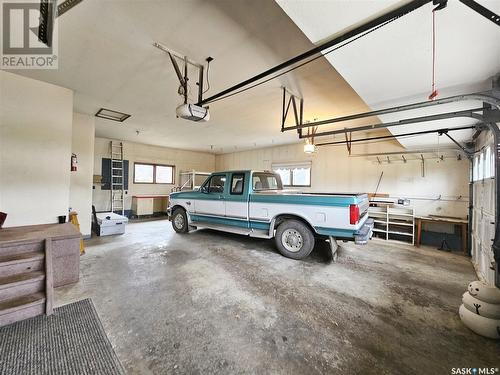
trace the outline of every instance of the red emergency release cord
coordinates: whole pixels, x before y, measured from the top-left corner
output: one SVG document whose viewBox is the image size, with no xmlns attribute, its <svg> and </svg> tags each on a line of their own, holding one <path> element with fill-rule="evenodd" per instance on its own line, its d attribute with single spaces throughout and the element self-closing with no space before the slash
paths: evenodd
<svg viewBox="0 0 500 375">
<path fill-rule="evenodd" d="M 434 100 L 438 95 L 438 91 L 435 87 L 435 69 L 436 53 L 435 48 L 436 50 L 436 43 L 435 36 L 436 32 L 435 27 L 435 14 L 436 10 L 433 10 L 432 13 L 432 91 L 428 98 L 430 100 Z"/>
</svg>

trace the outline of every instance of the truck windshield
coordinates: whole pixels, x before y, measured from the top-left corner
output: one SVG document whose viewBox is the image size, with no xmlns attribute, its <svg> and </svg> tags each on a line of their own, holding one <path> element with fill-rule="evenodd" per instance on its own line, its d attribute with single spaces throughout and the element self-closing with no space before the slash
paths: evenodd
<svg viewBox="0 0 500 375">
<path fill-rule="evenodd" d="M 282 190 L 282 184 L 280 179 L 277 175 L 270 173 L 255 172 L 252 176 L 252 186 L 254 191 L 271 190 Z"/>
</svg>

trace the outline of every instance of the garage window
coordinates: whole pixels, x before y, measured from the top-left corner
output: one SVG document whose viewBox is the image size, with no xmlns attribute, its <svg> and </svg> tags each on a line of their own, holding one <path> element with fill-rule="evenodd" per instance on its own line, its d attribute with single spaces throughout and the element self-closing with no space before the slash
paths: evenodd
<svg viewBox="0 0 500 375">
<path fill-rule="evenodd" d="M 477 181 L 496 176 L 495 175 L 495 158 L 494 151 L 490 145 L 484 149 L 479 153 L 474 156 L 473 160 L 472 177 L 473 181 Z"/>
<path fill-rule="evenodd" d="M 174 184 L 174 174 L 175 166 L 144 163 L 134 163 L 134 183 L 165 184 Z"/>
<path fill-rule="evenodd" d="M 283 185 L 287 187 L 311 187 L 311 163 L 307 163 L 295 163 L 277 164 L 273 164 L 272 168 L 274 172 L 279 174 L 281 178 Z"/>
<path fill-rule="evenodd" d="M 174 180 L 174 167 L 172 166 L 156 165 L 155 168 L 155 182 L 159 184 L 173 184 Z"/>
<path fill-rule="evenodd" d="M 481 152 L 478 156 L 478 180 L 482 180 L 484 177 L 484 152 Z"/>
<path fill-rule="evenodd" d="M 492 150 L 491 146 L 490 146 L 485 149 L 484 154 L 484 178 L 490 178 L 494 176 L 494 161 L 492 157 Z"/>
</svg>

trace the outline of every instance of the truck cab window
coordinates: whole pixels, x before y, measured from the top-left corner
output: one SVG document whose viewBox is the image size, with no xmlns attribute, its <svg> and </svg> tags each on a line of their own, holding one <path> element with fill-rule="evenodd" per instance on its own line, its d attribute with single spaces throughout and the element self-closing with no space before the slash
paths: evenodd
<svg viewBox="0 0 500 375">
<path fill-rule="evenodd" d="M 232 175 L 231 188 L 231 194 L 234 195 L 241 195 L 243 194 L 244 186 L 244 174 L 234 174 Z"/>
<path fill-rule="evenodd" d="M 214 177 L 213 175 L 209 182 L 209 193 L 223 193 L 226 179 L 227 178 L 223 175 L 215 175 Z"/>
<path fill-rule="evenodd" d="M 281 190 L 282 188 L 281 180 L 275 174 L 271 173 L 254 173 L 252 177 L 252 185 L 254 191 L 265 190 Z"/>
</svg>

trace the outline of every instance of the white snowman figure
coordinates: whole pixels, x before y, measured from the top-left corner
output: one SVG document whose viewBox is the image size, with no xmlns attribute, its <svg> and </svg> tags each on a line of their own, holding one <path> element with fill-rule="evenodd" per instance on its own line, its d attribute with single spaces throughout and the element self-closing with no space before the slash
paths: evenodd
<svg viewBox="0 0 500 375">
<path fill-rule="evenodd" d="M 482 301 L 489 303 L 496 304 L 500 304 L 500 289 L 490 286 L 483 282 L 479 281 L 472 281 L 468 286 L 468 291 L 470 295 Z"/>
<path fill-rule="evenodd" d="M 462 297 L 462 301 L 465 307 L 472 312 L 483 317 L 494 319 L 500 319 L 500 304 L 493 304 L 481 301 L 473 296 L 468 292 L 465 292 Z"/>
<path fill-rule="evenodd" d="M 459 311 L 460 318 L 467 327 L 478 334 L 483 336 L 495 339 L 500 339 L 500 289 L 490 286 L 483 282 L 479 281 L 473 281 L 468 286 L 468 291 L 463 294 L 462 301 Z"/>
</svg>

